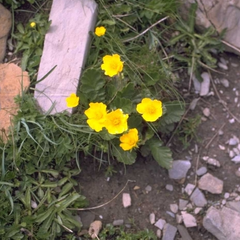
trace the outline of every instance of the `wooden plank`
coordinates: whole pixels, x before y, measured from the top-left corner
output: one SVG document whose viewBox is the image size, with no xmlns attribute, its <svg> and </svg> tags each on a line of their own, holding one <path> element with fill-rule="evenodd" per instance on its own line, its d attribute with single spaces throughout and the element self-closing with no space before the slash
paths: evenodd
<svg viewBox="0 0 240 240">
<path fill-rule="evenodd" d="M 97 5 L 94 0 L 53 0 L 53 2 L 49 18 L 52 22 L 49 30 L 45 37 L 43 54 L 41 60 L 37 80 L 43 78 L 52 68 L 57 67 L 45 79 L 37 84 L 35 88 L 35 96 L 43 112 L 48 111 L 54 104 L 54 108 L 51 113 L 52 114 L 58 113 L 66 110 L 70 113 L 72 112 L 72 108 L 67 108 L 65 99 L 72 93 L 76 93 L 78 87 L 80 75 L 85 63 L 88 51 L 90 38 L 89 32 L 94 28 L 96 20 L 97 10 Z"/>
</svg>

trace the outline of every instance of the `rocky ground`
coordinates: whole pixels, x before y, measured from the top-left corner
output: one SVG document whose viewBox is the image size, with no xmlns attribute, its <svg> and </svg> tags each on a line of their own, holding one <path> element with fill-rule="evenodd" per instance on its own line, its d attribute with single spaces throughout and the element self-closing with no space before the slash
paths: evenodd
<svg viewBox="0 0 240 240">
<path fill-rule="evenodd" d="M 82 171 L 79 180 L 83 194 L 87 197 L 90 206 L 98 206 L 97 208 L 86 211 L 80 211 L 80 216 L 86 229 L 93 220 L 100 220 L 105 224 L 110 223 L 117 225 L 133 226 L 137 229 L 151 229 L 165 240 L 177 239 L 192 240 L 200 240 L 204 239 L 213 240 L 236 240 L 240 239 L 239 223 L 240 219 L 240 168 L 238 164 L 240 160 L 240 144 L 239 135 L 240 111 L 239 94 L 240 84 L 239 80 L 240 68 L 239 56 L 231 54 L 223 54 L 219 59 L 217 72 L 203 73 L 204 81 L 201 85 L 195 83 L 194 88 L 190 94 L 184 90 L 186 99 L 190 103 L 187 116 L 201 114 L 201 123 L 197 131 L 198 140 L 194 140 L 189 148 L 183 151 L 183 146 L 173 139 L 171 143 L 175 161 L 172 169 L 168 171 L 159 167 L 156 162 L 144 159 L 138 159 L 137 163 L 132 166 L 114 165 L 115 172 L 111 178 L 104 175 L 106 169 L 99 166 L 98 162 L 93 163 L 86 160 L 81 161 Z M 183 86 L 189 82 L 186 77 L 183 81 Z"/>
</svg>

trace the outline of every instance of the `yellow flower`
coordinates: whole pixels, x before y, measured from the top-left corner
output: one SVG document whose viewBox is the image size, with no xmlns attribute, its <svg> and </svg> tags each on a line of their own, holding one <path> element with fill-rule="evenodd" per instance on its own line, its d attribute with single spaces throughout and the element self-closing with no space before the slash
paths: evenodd
<svg viewBox="0 0 240 240">
<path fill-rule="evenodd" d="M 115 55 L 107 55 L 103 57 L 103 64 L 101 65 L 101 69 L 105 71 L 105 75 L 112 77 L 116 75 L 122 71 L 123 69 L 123 62 L 121 60 L 119 55 L 117 54 L 113 54 Z"/>
<path fill-rule="evenodd" d="M 128 133 L 122 135 L 120 138 L 121 144 L 120 142 L 120 147 L 125 151 L 131 150 L 133 148 L 137 146 L 137 143 L 139 139 L 138 134 L 138 130 L 135 128 L 128 130 Z"/>
<path fill-rule="evenodd" d="M 66 98 L 67 107 L 71 108 L 74 107 L 78 106 L 79 102 L 79 97 L 77 97 L 75 93 L 71 93 L 73 94 L 70 94 L 70 96 Z"/>
<path fill-rule="evenodd" d="M 99 37 L 103 36 L 104 34 L 105 36 L 106 28 L 102 26 L 100 27 L 96 27 L 95 30 L 95 34 Z"/>
<path fill-rule="evenodd" d="M 138 104 L 136 109 L 138 113 L 142 114 L 142 116 L 145 121 L 152 122 L 156 121 L 158 118 L 162 116 L 162 102 L 158 100 L 152 100 L 149 98 L 145 98 L 143 99 L 142 99 L 141 103 Z"/>
<path fill-rule="evenodd" d="M 117 110 L 111 112 L 107 114 L 106 119 L 105 126 L 109 133 L 112 134 L 120 134 L 127 130 L 128 128 L 127 120 L 129 116 L 127 115 L 129 114 L 123 114 L 122 110 L 121 109 L 117 109 Z"/>
<path fill-rule="evenodd" d="M 30 25 L 33 29 L 36 25 L 36 23 L 35 22 L 31 22 Z"/>
<path fill-rule="evenodd" d="M 87 122 L 90 127 L 97 132 L 101 131 L 102 129 L 105 125 L 105 121 L 107 113 L 107 109 L 106 111 L 107 106 L 105 104 L 96 102 L 97 103 L 90 103 L 89 105 L 90 107 L 84 112 L 85 114 L 88 118 Z"/>
</svg>

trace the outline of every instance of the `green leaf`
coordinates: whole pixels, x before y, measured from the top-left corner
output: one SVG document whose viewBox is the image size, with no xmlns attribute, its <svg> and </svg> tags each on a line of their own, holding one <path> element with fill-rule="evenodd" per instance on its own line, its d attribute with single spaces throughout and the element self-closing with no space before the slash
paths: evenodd
<svg viewBox="0 0 240 240">
<path fill-rule="evenodd" d="M 173 102 L 168 102 L 164 103 L 164 105 L 166 108 L 166 114 L 165 114 L 160 118 L 160 122 L 161 126 L 159 127 L 164 127 L 166 125 L 173 123 L 179 122 L 181 118 L 185 111 L 185 107 L 183 102 L 177 101 L 171 101 Z"/>
<path fill-rule="evenodd" d="M 24 34 L 25 33 L 24 28 L 22 24 L 23 23 L 19 23 L 17 26 L 17 30 L 22 34 Z"/>
<path fill-rule="evenodd" d="M 121 148 L 117 146 L 117 147 L 113 145 L 113 154 L 117 159 L 118 161 L 123 163 L 127 165 L 133 165 L 131 164 L 135 163 L 137 155 L 135 151 L 125 151 Z"/>
<path fill-rule="evenodd" d="M 99 100 L 99 98 L 102 99 L 105 93 L 104 87 L 105 83 L 105 79 L 102 78 L 102 73 L 98 70 L 93 69 L 89 69 L 87 70 L 86 70 L 81 78 L 81 84 L 80 89 L 81 93 L 85 96 L 91 101 Z"/>
<path fill-rule="evenodd" d="M 170 169 L 171 168 L 173 159 L 172 158 L 172 153 L 170 149 L 168 147 L 162 146 L 162 142 L 158 139 L 157 138 L 153 138 L 146 143 L 149 147 L 150 150 L 153 157 L 158 163 L 161 167 L 168 169 Z"/>
<path fill-rule="evenodd" d="M 132 105 L 132 101 L 128 99 L 124 98 L 116 97 L 113 101 L 110 106 L 111 109 L 118 109 L 118 108 L 122 109 L 124 113 L 126 113 L 130 114 L 132 111 L 133 106 Z"/>
<path fill-rule="evenodd" d="M 104 20 L 104 22 L 103 20 L 101 24 L 104 25 L 111 25 L 109 26 L 114 25 L 116 24 L 116 21 L 114 20 Z"/>
</svg>

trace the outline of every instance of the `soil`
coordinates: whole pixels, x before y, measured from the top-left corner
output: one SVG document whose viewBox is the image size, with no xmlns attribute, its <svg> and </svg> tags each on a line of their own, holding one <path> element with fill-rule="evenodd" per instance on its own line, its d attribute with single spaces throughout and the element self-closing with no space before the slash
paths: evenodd
<svg viewBox="0 0 240 240">
<path fill-rule="evenodd" d="M 222 195 L 215 195 L 205 192 L 205 196 L 208 201 L 208 206 L 204 208 L 203 214 L 196 215 L 198 226 L 193 228 L 188 228 L 189 233 L 194 240 L 213 240 L 217 239 L 203 228 L 202 224 L 202 220 L 207 209 L 212 205 L 220 205 L 225 192 L 232 193 L 240 184 L 240 179 L 234 174 L 239 166 L 232 162 L 228 152 L 229 146 L 227 143 L 232 136 L 240 137 L 239 123 L 240 115 L 240 104 L 238 101 L 238 92 L 240 89 L 240 80 L 239 82 L 240 66 L 239 57 L 233 54 L 225 53 L 218 57 L 223 57 L 228 63 L 228 70 L 216 69 L 218 72 L 210 71 L 212 78 L 210 89 L 213 95 L 201 98 L 191 90 L 190 94 L 186 94 L 186 102 L 190 103 L 194 98 L 200 98 L 194 110 L 189 110 L 186 117 L 200 115 L 202 116 L 202 121 L 196 132 L 198 137 L 192 141 L 190 147 L 184 150 L 181 144 L 174 144 L 175 140 L 172 140 L 173 160 L 182 160 L 191 159 L 192 167 L 188 172 L 187 177 L 184 183 L 179 183 L 169 178 L 167 170 L 162 168 L 153 160 L 139 158 L 135 164 L 131 166 L 125 166 L 121 164 L 117 164 L 113 165 L 115 173 L 109 178 L 105 176 L 106 166 L 100 166 L 98 162 L 93 163 L 92 160 L 84 160 L 81 162 L 82 172 L 79 179 L 81 187 L 82 194 L 87 197 L 90 207 L 104 205 L 90 212 L 98 219 L 102 221 L 104 225 L 118 219 L 123 219 L 125 224 L 129 223 L 135 228 L 141 230 L 146 229 L 150 229 L 156 232 L 157 228 L 150 224 L 149 217 L 150 213 L 155 213 L 157 219 L 162 218 L 172 225 L 177 226 L 175 219 L 165 212 L 170 210 L 169 204 L 178 203 L 179 199 L 188 199 L 187 195 L 182 193 L 182 189 L 189 183 L 195 184 L 198 178 L 195 173 L 197 169 L 203 166 L 207 167 L 209 173 L 224 181 L 224 187 Z M 220 163 L 222 167 L 218 168 L 206 164 L 201 157 L 206 156 L 217 159 Z M 131 194 L 132 204 L 129 208 L 124 208 L 122 204 L 122 192 Z M 225 77 L 229 82 L 229 87 L 226 87 L 216 81 Z M 210 116 L 206 118 L 203 114 L 203 108 L 210 108 Z M 182 80 L 182 86 L 187 88 L 190 79 L 187 77 Z M 168 191 L 165 187 L 167 183 L 173 185 L 173 191 Z M 151 186 L 151 191 L 146 191 L 146 186 Z M 180 235 L 177 234 L 175 239 L 180 239 Z M 234 123 L 230 123 L 232 119 L 236 119 Z M 219 135 L 219 130 L 222 130 L 223 134 Z M 221 150 L 221 146 L 225 146 L 225 150 Z"/>
</svg>

